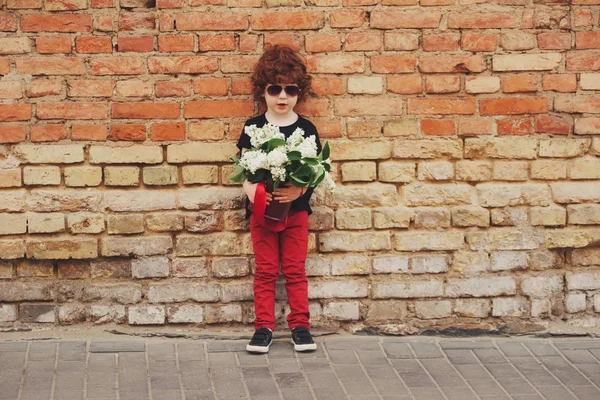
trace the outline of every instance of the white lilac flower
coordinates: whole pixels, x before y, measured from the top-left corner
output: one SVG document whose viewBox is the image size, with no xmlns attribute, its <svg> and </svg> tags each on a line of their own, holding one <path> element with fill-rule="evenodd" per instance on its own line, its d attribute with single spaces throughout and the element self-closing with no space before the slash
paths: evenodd
<svg viewBox="0 0 600 400">
<path fill-rule="evenodd" d="M 255 125 L 251 125 L 244 128 L 244 132 L 250 137 L 251 144 L 253 148 L 257 148 L 269 140 L 274 138 L 285 139 L 284 134 L 280 132 L 279 128 L 273 125 L 267 123 L 261 128 L 259 128 Z"/>
<path fill-rule="evenodd" d="M 289 160 L 286 152 L 283 146 L 281 146 L 274 149 L 268 153 L 267 157 L 267 161 L 269 168 L 277 167 L 281 167 L 285 165 Z"/>
<path fill-rule="evenodd" d="M 272 167 L 270 170 L 273 180 L 282 182 L 286 180 L 286 175 L 287 177 L 286 171 L 284 167 Z"/>
<path fill-rule="evenodd" d="M 296 129 L 292 134 L 291 136 L 287 138 L 286 142 L 287 150 L 290 151 L 294 150 L 299 144 L 301 144 L 304 139 L 304 131 L 300 128 L 296 128 Z"/>
<path fill-rule="evenodd" d="M 325 189 L 329 191 L 333 191 L 334 190 L 336 186 L 335 182 L 332 177 L 330 173 L 326 172 L 323 180 L 321 183 L 321 184 L 324 188 Z"/>
<path fill-rule="evenodd" d="M 239 164 L 245 169 L 249 171 L 253 174 L 260 169 L 268 169 L 267 155 L 268 154 L 261 150 L 246 150 L 242 155 L 240 159 Z"/>
<path fill-rule="evenodd" d="M 303 158 L 317 158 L 317 151 L 316 138 L 313 134 L 310 137 L 306 138 L 297 146 L 296 150 L 300 152 Z"/>
</svg>

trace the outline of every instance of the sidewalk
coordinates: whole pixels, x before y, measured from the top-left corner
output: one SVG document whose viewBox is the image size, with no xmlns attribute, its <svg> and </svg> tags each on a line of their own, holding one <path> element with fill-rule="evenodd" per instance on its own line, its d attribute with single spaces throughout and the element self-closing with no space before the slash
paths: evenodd
<svg viewBox="0 0 600 400">
<path fill-rule="evenodd" d="M 244 350 L 247 340 L 206 340 L 102 338 L 85 341 L 70 340 L 40 341 L 0 341 L 0 399 L 38 400 L 109 399 L 137 400 L 142 399 L 166 400 L 177 399 L 346 399 L 367 400 L 376 399 L 471 400 L 537 399 L 560 400 L 577 399 L 600 400 L 600 339 L 574 338 L 539 339 L 525 338 L 481 338 L 467 339 L 416 337 L 328 336 L 317 338 L 318 351 L 306 354 L 295 354 L 288 339 L 282 335 L 272 346 L 268 356 L 247 354 Z"/>
</svg>

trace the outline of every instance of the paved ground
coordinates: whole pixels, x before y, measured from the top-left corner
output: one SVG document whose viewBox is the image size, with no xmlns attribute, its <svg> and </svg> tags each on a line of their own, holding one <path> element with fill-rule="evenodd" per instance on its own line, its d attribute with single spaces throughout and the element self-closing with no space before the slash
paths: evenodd
<svg viewBox="0 0 600 400">
<path fill-rule="evenodd" d="M 288 339 L 279 339 L 274 343 L 268 356 L 247 354 L 243 351 L 246 341 L 216 340 L 152 340 L 102 339 L 87 341 L 0 341 L 0 399 L 38 400 L 83 399 L 163 400 L 178 399 L 352 399 L 498 400 L 505 399 L 534 400 L 600 399 L 600 339 L 558 339 L 550 340 L 518 338 L 482 338 L 470 339 L 371 337 L 331 337 L 318 338 L 319 351 L 308 354 L 295 354 Z"/>
</svg>

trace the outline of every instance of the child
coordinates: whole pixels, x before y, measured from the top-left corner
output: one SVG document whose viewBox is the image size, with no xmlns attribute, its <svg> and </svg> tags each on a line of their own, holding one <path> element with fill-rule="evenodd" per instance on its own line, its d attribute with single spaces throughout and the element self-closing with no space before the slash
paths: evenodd
<svg viewBox="0 0 600 400">
<path fill-rule="evenodd" d="M 248 197 L 246 204 L 247 216 L 250 216 L 250 230 L 254 249 L 256 266 L 254 280 L 255 333 L 246 348 L 248 352 L 268 353 L 276 323 L 274 312 L 275 298 L 275 284 L 279 274 L 279 265 L 286 280 L 286 290 L 291 311 L 287 318 L 288 325 L 292 332 L 292 342 L 296 351 L 309 351 L 317 349 L 310 333 L 308 294 L 308 285 L 305 269 L 308 241 L 308 216 L 312 211 L 308 203 L 314 188 L 289 185 L 280 186 L 273 194 L 265 193 L 267 205 L 273 198 L 281 202 L 292 202 L 284 230 L 277 232 L 258 223 L 252 212 L 257 185 L 245 180 L 243 187 Z M 289 47 L 275 45 L 267 49 L 258 61 L 251 79 L 254 99 L 266 104 L 267 112 L 246 121 L 245 126 L 255 125 L 261 127 L 267 123 L 278 126 L 287 139 L 297 127 L 303 129 L 305 137 L 315 135 L 318 151 L 322 151 L 316 128 L 311 122 L 294 112 L 297 102 L 303 100 L 310 90 L 311 77 L 307 73 L 306 67 L 301 57 Z M 250 137 L 243 132 L 237 144 L 241 151 L 251 147 Z"/>
</svg>

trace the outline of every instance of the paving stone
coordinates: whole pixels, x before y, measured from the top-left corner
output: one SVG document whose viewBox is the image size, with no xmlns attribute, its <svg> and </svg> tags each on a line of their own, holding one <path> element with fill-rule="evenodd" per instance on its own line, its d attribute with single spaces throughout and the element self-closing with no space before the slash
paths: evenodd
<svg viewBox="0 0 600 400">
<path fill-rule="evenodd" d="M 175 360 L 176 358 L 175 343 L 155 343 L 157 344 L 151 343 L 153 344 L 148 344 L 148 358 L 150 361 L 155 360 Z"/>
<path fill-rule="evenodd" d="M 358 359 L 354 353 L 346 350 L 338 350 L 328 349 L 327 352 L 333 364 L 358 364 Z"/>
<path fill-rule="evenodd" d="M 522 343 L 532 351 L 534 355 L 539 357 L 552 356 L 556 356 L 560 355 L 549 343 L 530 341 Z"/>
<path fill-rule="evenodd" d="M 520 356 L 529 356 L 530 354 L 529 350 L 523 346 L 521 342 L 498 342 L 497 344 L 500 349 L 507 357 Z"/>
<path fill-rule="evenodd" d="M 93 341 L 90 346 L 90 353 L 106 353 L 129 352 L 146 352 L 145 343 L 140 341 Z"/>
<path fill-rule="evenodd" d="M 230 352 L 239 352 L 244 351 L 247 343 L 246 341 L 216 341 L 212 342 L 207 342 L 207 353 Z"/>
<path fill-rule="evenodd" d="M 560 350 L 581 350 L 596 349 L 600 349 L 600 340 L 596 339 L 592 339 L 588 340 L 577 340 L 559 341 L 557 340 L 553 341 L 554 345 Z"/>
<path fill-rule="evenodd" d="M 462 340 L 443 340 L 439 342 L 442 349 L 487 349 L 495 347 L 493 342 L 489 341 Z"/>
<path fill-rule="evenodd" d="M 435 344 L 423 343 L 410 343 L 411 346 L 415 354 L 416 358 L 420 359 L 435 358 L 443 358 L 444 356 L 440 349 Z"/>
<path fill-rule="evenodd" d="M 178 358 L 180 361 L 185 360 L 206 360 L 205 346 L 204 343 L 177 343 L 177 348 Z"/>
<path fill-rule="evenodd" d="M 595 358 L 590 351 L 586 350 L 561 350 L 562 354 L 572 363 L 577 364 L 594 364 L 598 363 L 598 359 Z"/>
<path fill-rule="evenodd" d="M 9 352 L 23 352 L 27 350 L 27 342 L 3 342 L 5 343 L 0 343 L 0 353 Z"/>
<path fill-rule="evenodd" d="M 466 349 L 460 349 L 452 350 L 448 349 L 450 350 L 445 350 L 446 355 L 450 361 L 454 364 L 478 364 L 479 361 L 470 350 Z"/>
<path fill-rule="evenodd" d="M 415 357 L 408 344 L 406 343 L 395 343 L 384 343 L 383 348 L 385 352 L 387 357 L 393 359 L 414 359 Z"/>
<path fill-rule="evenodd" d="M 87 351 L 86 346 L 86 342 L 80 341 L 82 342 L 61 342 L 59 345 L 59 352 L 58 356 L 59 360 L 81 361 L 85 361 Z"/>
<path fill-rule="evenodd" d="M 499 350 L 493 349 L 474 349 L 473 351 L 479 360 L 484 364 L 498 364 L 507 363 L 506 359 Z"/>
</svg>

